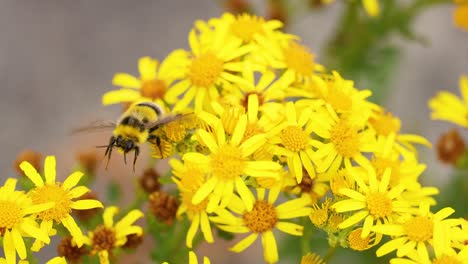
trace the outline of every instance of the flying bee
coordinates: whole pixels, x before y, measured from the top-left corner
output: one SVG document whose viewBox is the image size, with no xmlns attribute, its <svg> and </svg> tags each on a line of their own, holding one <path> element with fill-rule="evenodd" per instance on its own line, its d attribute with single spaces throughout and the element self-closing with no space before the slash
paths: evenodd
<svg viewBox="0 0 468 264">
<path fill-rule="evenodd" d="M 106 148 L 105 155 L 108 164 L 112 154 L 113 149 L 115 148 L 124 155 L 124 161 L 126 164 L 126 154 L 134 150 L 133 167 L 135 170 L 136 161 L 140 153 L 140 145 L 146 142 L 149 142 L 159 149 L 159 153 L 161 154 L 161 158 L 165 158 L 163 154 L 162 143 L 163 131 L 166 126 L 173 124 L 179 124 L 195 117 L 194 113 L 183 114 L 165 115 L 162 109 L 158 104 L 151 102 L 140 102 L 131 105 L 121 116 L 117 123 L 113 122 L 96 122 L 87 127 L 76 129 L 72 132 L 74 133 L 99 129 L 114 129 L 107 145 L 101 146 Z M 181 129 L 187 126 L 179 125 Z"/>
</svg>

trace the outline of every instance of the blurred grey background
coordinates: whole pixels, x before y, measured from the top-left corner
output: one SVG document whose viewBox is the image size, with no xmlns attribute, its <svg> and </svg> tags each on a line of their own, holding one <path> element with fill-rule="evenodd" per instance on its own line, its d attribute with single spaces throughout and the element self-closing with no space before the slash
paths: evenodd
<svg viewBox="0 0 468 264">
<path fill-rule="evenodd" d="M 97 137 L 70 136 L 71 128 L 84 125 L 95 119 L 117 119 L 121 110 L 120 106 L 101 106 L 101 94 L 112 89 L 111 80 L 115 72 L 121 71 L 137 74 L 137 58 L 147 55 L 162 59 L 174 48 L 187 48 L 187 35 L 195 19 L 207 19 L 221 14 L 222 8 L 216 0 L 129 1 L 117 0 L 44 0 L 40 1 L 12 0 L 0 0 L 0 176 L 2 180 L 15 175 L 11 165 L 17 154 L 24 149 L 32 149 L 42 153 L 56 155 L 60 178 L 65 178 L 73 163 L 75 152 L 107 142 L 109 134 L 101 134 Z M 423 46 L 416 43 L 404 44 L 404 57 L 392 85 L 392 89 L 386 103 L 387 109 L 401 118 L 403 132 L 421 134 L 434 143 L 440 134 L 454 126 L 448 123 L 429 120 L 428 99 L 442 88 L 459 94 L 458 79 L 461 74 L 468 74 L 468 33 L 454 27 L 452 23 L 453 6 L 442 6 L 428 11 L 418 18 L 414 26 L 415 30 L 430 39 L 430 46 Z M 292 21 L 289 28 L 291 33 L 298 34 L 318 57 L 319 62 L 325 40 L 331 35 L 342 6 L 340 2 Z M 438 163 L 433 150 L 422 150 L 421 162 L 428 164 L 428 170 L 421 179 L 424 183 L 441 187 L 446 180 L 451 168 Z M 237 255 L 224 251 L 218 256 L 212 256 L 213 263 L 228 263 L 227 259 Z M 244 252 L 243 257 L 258 251 L 251 249 Z M 132 178 L 131 168 L 123 167 Z M 112 176 L 112 170 L 101 173 Z M 233 243 L 222 243 L 226 247 Z M 230 263 L 238 263 L 238 258 Z M 120 159 L 114 163 L 122 163 Z"/>
</svg>

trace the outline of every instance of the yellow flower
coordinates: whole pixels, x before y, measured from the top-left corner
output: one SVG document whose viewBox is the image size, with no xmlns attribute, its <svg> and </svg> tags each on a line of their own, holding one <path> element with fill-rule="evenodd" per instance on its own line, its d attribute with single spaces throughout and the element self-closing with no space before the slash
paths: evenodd
<svg viewBox="0 0 468 264">
<path fill-rule="evenodd" d="M 191 222 L 186 238 L 186 245 L 188 248 L 192 248 L 193 239 L 200 228 L 205 239 L 209 244 L 214 242 L 207 211 L 208 197 L 196 205 L 191 201 L 197 191 L 206 181 L 206 174 L 200 167 L 195 164 L 189 163 L 187 162 L 183 164 L 180 160 L 172 159 L 170 163 L 174 177 L 172 178 L 179 190 L 180 198 L 180 204 L 177 211 L 177 216 L 179 217 L 185 213 Z"/>
<path fill-rule="evenodd" d="M 313 132 L 322 138 L 326 140 L 325 143 L 317 140 L 312 140 L 311 144 L 313 144 L 317 149 L 313 157 L 317 167 L 317 172 L 321 173 L 325 172 L 328 174 L 335 173 L 340 167 L 343 162 L 346 168 L 351 168 L 351 161 L 354 161 L 361 166 L 367 168 L 371 166 L 369 161 L 363 154 L 363 152 L 374 152 L 376 148 L 376 143 L 374 135 L 370 130 L 354 124 L 347 119 L 338 117 L 337 113 L 330 107 L 326 107 L 326 110 L 319 112 L 312 117 L 310 122 Z"/>
<path fill-rule="evenodd" d="M 92 232 L 89 233 L 89 237 L 86 237 L 86 244 L 91 246 L 92 249 L 91 254 L 98 254 L 99 258 L 101 264 L 109 264 L 109 255 L 112 255 L 114 249 L 124 245 L 127 241 L 127 236 L 133 234 L 142 235 L 143 230 L 140 226 L 132 225 L 135 221 L 144 216 L 140 210 L 132 210 L 118 222 L 114 224 L 113 218 L 118 212 L 118 208 L 114 206 L 105 209 L 103 216 L 104 223 L 95 228 Z"/>
<path fill-rule="evenodd" d="M 280 192 L 279 185 L 270 190 L 267 198 L 265 189 L 257 189 L 257 198 L 254 205 L 251 209 L 246 208 L 244 204 L 238 196 L 234 196 L 228 208 L 240 216 L 236 216 L 231 212 L 226 209 L 216 211 L 218 216 L 212 218 L 212 221 L 218 223 L 219 228 L 228 232 L 235 233 L 250 234 L 235 245 L 229 249 L 233 252 L 242 252 L 251 245 L 260 235 L 263 247 L 264 259 L 266 263 L 276 263 L 279 259 L 276 240 L 272 230 L 276 229 L 295 236 L 301 236 L 303 231 L 303 226 L 293 223 L 280 220 L 291 219 L 309 215 L 312 210 L 308 206 L 311 200 L 306 196 L 290 200 L 277 206 L 274 205 Z"/>
<path fill-rule="evenodd" d="M 429 100 L 429 107 L 432 109 L 431 118 L 435 120 L 443 120 L 447 121 L 452 122 L 461 126 L 468 128 L 468 76 L 461 76 L 459 83 L 461 95 L 461 98 L 459 98 L 453 94 L 449 92 L 445 91 L 440 91 L 436 96 Z"/>
<path fill-rule="evenodd" d="M 251 155 L 265 144 L 266 140 L 266 134 L 258 134 L 253 136 L 241 143 L 245 133 L 247 125 L 247 117 L 245 114 L 241 116 L 236 124 L 232 136 L 228 137 L 220 119 L 206 112 L 202 112 L 198 116 L 212 127 L 213 131 L 208 132 L 201 129 L 197 131 L 197 135 L 201 144 L 207 147 L 209 151 L 208 157 L 200 153 L 192 152 L 187 153 L 182 157 L 185 162 L 198 163 L 208 174 L 208 179 L 196 192 L 192 199 L 192 203 L 196 204 L 200 203 L 211 194 L 213 194 L 208 201 L 207 212 L 213 212 L 218 205 L 225 207 L 229 202 L 233 196 L 235 190 L 239 193 L 247 208 L 251 209 L 253 205 L 253 198 L 244 181 L 243 176 L 258 177 L 269 177 L 278 178 L 280 173 L 281 167 L 278 163 L 271 161 L 261 161 L 253 160 Z"/>
<path fill-rule="evenodd" d="M 400 220 L 402 224 L 394 223 L 389 223 L 371 228 L 374 232 L 387 235 L 392 236 L 392 240 L 382 245 L 376 252 L 379 257 L 387 254 L 393 251 L 397 250 L 397 257 L 407 256 L 413 250 L 417 250 L 419 257 L 428 258 L 429 254 L 427 246 L 432 245 L 437 256 L 441 256 L 445 249 L 450 248 L 450 243 L 449 239 L 451 235 L 448 231 L 447 227 L 460 224 L 462 220 L 457 220 L 445 219 L 455 211 L 450 208 L 444 208 L 433 215 L 429 210 L 429 205 L 426 203 L 422 203 L 416 216 L 405 217 Z"/>
<path fill-rule="evenodd" d="M 278 43 L 265 40 L 261 41 L 262 49 L 266 49 L 272 52 L 272 56 L 266 58 L 264 64 L 275 69 L 280 69 L 284 70 L 283 75 L 280 77 L 286 80 L 291 80 L 300 82 L 304 81 L 309 82 L 315 73 L 324 71 L 325 69 L 323 66 L 315 62 L 315 55 L 310 52 L 309 48 L 301 44 L 297 41 L 292 39 Z"/>
<path fill-rule="evenodd" d="M 283 102 L 286 96 L 285 89 L 292 83 L 293 79 L 285 79 L 283 74 L 279 79 L 276 79 L 276 74 L 270 70 L 262 70 L 257 77 L 257 72 L 254 71 L 250 63 L 246 62 L 243 71 L 242 76 L 250 85 L 233 85 L 232 89 L 227 90 L 222 99 L 223 100 L 233 105 L 242 105 L 247 111 L 252 107 L 256 107 L 255 111 L 259 111 L 262 115 L 266 115 L 271 119 L 275 119 L 281 109 L 281 102 Z"/>
<path fill-rule="evenodd" d="M 455 4 L 457 4 L 457 6 L 455 10 L 454 9 L 453 18 L 454 24 L 460 28 L 466 30 L 468 30 L 468 1 L 464 0 L 454 0 Z"/>
<path fill-rule="evenodd" d="M 383 235 L 372 232 L 368 235 L 364 237 L 362 237 L 363 228 L 357 228 L 349 233 L 347 239 L 349 248 L 350 248 L 356 251 L 363 251 L 368 249 L 374 246 L 380 242 Z"/>
<path fill-rule="evenodd" d="M 274 135 L 269 142 L 276 145 L 275 154 L 281 157 L 286 157 L 289 171 L 296 179 L 298 183 L 302 183 L 303 173 L 303 169 L 304 167 L 311 179 L 315 179 L 315 169 L 312 163 L 312 158 L 314 155 L 311 142 L 312 142 L 311 133 L 313 128 L 309 121 L 312 112 L 310 108 L 298 110 L 293 102 L 288 102 L 285 107 L 285 113 L 286 119 L 268 133 Z"/>
<path fill-rule="evenodd" d="M 326 104 L 330 105 L 340 118 L 344 118 L 353 124 L 359 126 L 363 126 L 367 121 L 371 115 L 373 110 L 378 109 L 378 106 L 368 101 L 367 98 L 372 94 L 370 90 L 359 90 L 354 87 L 354 81 L 343 79 L 338 72 L 334 71 L 333 70 L 332 75 L 326 74 L 318 75 L 312 77 L 312 82 L 296 88 L 288 89 L 288 91 L 291 97 L 299 96 L 305 98 L 298 101 L 298 104 L 303 105 L 321 105 Z"/>
<path fill-rule="evenodd" d="M 457 252 L 453 251 L 453 254 L 448 254 L 450 255 L 445 254 L 438 256 L 432 258 L 428 256 L 423 256 L 421 257 L 418 253 L 418 251 L 414 250 L 408 253 L 408 258 L 394 258 L 390 260 L 390 264 L 461 264 L 468 263 L 468 247 L 466 247 L 457 253 Z"/>
<path fill-rule="evenodd" d="M 50 239 L 48 235 L 37 227 L 38 226 L 33 215 L 48 209 L 54 206 L 54 202 L 48 201 L 41 203 L 33 204 L 32 200 L 24 192 L 15 190 L 17 181 L 16 179 L 8 178 L 3 186 L 0 187 L 0 236 L 2 239 L 3 248 L 6 259 L 4 259 L 4 263 L 11 264 L 16 264 L 16 252 L 21 260 L 26 259 L 27 255 L 26 246 L 23 237 L 32 237 L 42 241 L 47 244 L 50 243 Z"/>
<path fill-rule="evenodd" d="M 411 211 L 410 205 L 400 198 L 400 194 L 404 191 L 405 187 L 401 184 L 394 187 L 389 186 L 391 170 L 389 169 L 385 170 L 384 174 L 379 181 L 374 170 L 370 169 L 367 173 L 361 168 L 348 169 L 357 184 L 356 190 L 345 188 L 340 188 L 340 193 L 345 196 L 349 197 L 349 199 L 338 201 L 330 207 L 334 209 L 339 213 L 357 211 L 338 226 L 342 229 L 353 226 L 364 220 L 361 237 L 364 238 L 370 234 L 373 226 L 378 226 L 389 222 L 393 222 L 396 217 Z"/>
<path fill-rule="evenodd" d="M 380 11 L 378 0 L 362 0 L 362 3 L 366 11 L 370 16 L 375 17 L 379 15 Z"/>
<path fill-rule="evenodd" d="M 166 92 L 176 79 L 181 77 L 179 73 L 181 70 L 177 70 L 177 67 L 183 67 L 178 65 L 179 60 L 185 56 L 185 52 L 180 50 L 175 50 L 165 59 L 161 62 L 150 57 L 143 57 L 139 59 L 138 65 L 140 77 L 138 78 L 126 73 L 116 73 L 112 81 L 113 85 L 122 87 L 118 90 L 109 91 L 102 96 L 102 103 L 106 105 L 125 102 L 149 101 L 155 101 L 163 106 L 162 99 Z"/>
<path fill-rule="evenodd" d="M 233 73 L 242 71 L 243 62 L 238 60 L 250 51 L 250 46 L 242 46 L 242 39 L 235 39 L 229 35 L 226 26 L 214 29 L 208 28 L 197 35 L 196 29 L 192 29 L 189 35 L 189 44 L 192 52 L 184 58 L 179 59 L 179 64 L 184 66 L 182 79 L 176 84 L 169 89 L 165 96 L 165 100 L 170 104 L 174 104 L 174 111 L 176 112 L 184 109 L 193 102 L 195 111 L 201 111 L 204 105 L 219 97 L 218 90 L 219 86 L 223 89 L 233 83 L 239 83 L 245 85 L 249 85 L 244 79 Z M 179 68 L 170 70 L 176 71 Z"/>
<path fill-rule="evenodd" d="M 41 230 L 48 234 L 53 231 L 53 223 L 61 223 L 71 234 L 80 248 L 83 245 L 84 237 L 80 229 L 73 218 L 70 214 L 72 210 L 85 210 L 93 208 L 100 208 L 104 206 L 98 200 L 90 199 L 75 200 L 90 190 L 84 186 L 76 186 L 84 173 L 78 171 L 74 172 L 62 183 L 56 181 L 56 163 L 55 156 L 49 156 L 45 158 L 44 166 L 45 182 L 33 166 L 28 162 L 21 162 L 20 167 L 28 178 L 29 178 L 36 187 L 30 190 L 29 194 L 34 204 L 41 204 L 47 202 L 52 202 L 56 203 L 53 207 L 37 214 L 37 218 L 41 220 Z M 35 246 L 36 251 L 42 246 L 39 244 Z"/>
</svg>

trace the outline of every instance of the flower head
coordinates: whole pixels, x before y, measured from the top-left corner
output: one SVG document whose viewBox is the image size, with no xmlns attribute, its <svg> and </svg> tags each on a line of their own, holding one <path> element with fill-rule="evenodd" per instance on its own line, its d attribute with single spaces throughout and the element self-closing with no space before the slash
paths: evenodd
<svg viewBox="0 0 468 264">
<path fill-rule="evenodd" d="M 70 233 L 74 238 L 78 246 L 83 245 L 84 237 L 80 229 L 71 215 L 72 209 L 77 210 L 83 210 L 103 207 L 101 203 L 97 200 L 91 199 L 78 199 L 90 190 L 84 186 L 76 186 L 83 175 L 83 173 L 77 171 L 72 173 L 63 183 L 56 181 L 56 161 L 54 156 L 47 156 L 44 163 L 45 182 L 42 177 L 30 163 L 26 161 L 20 164 L 20 167 L 28 178 L 32 181 L 35 187 L 30 190 L 29 194 L 34 204 L 40 204 L 48 202 L 55 202 L 52 208 L 37 213 L 37 217 L 41 220 L 41 228 L 45 233 L 49 234 L 53 228 L 53 223 L 61 223 Z M 38 249 L 42 246 L 37 245 Z"/>
<path fill-rule="evenodd" d="M 138 210 L 132 210 L 119 221 L 115 224 L 113 218 L 118 211 L 117 207 L 113 206 L 105 209 L 103 216 L 104 225 L 100 225 L 90 232 L 88 237 L 86 237 L 86 244 L 91 246 L 91 254 L 98 254 L 101 264 L 109 264 L 109 255 L 111 255 L 114 249 L 118 248 L 125 245 L 127 241 L 127 237 L 132 234 L 142 235 L 143 229 L 139 226 L 133 225 L 134 222 L 143 216 L 142 212 Z"/>
<path fill-rule="evenodd" d="M 23 237 L 32 237 L 42 241 L 44 243 L 49 243 L 50 239 L 47 233 L 39 229 L 37 224 L 33 215 L 49 209 L 55 205 L 52 201 L 47 201 L 43 203 L 34 203 L 24 192 L 15 190 L 17 179 L 8 178 L 4 185 L 0 187 L 0 236 L 2 240 L 5 258 L 5 263 L 10 264 L 16 263 L 16 255 L 17 253 L 21 261 L 22 260 L 26 259 L 27 255 L 25 244 Z"/>
<path fill-rule="evenodd" d="M 212 218 L 212 221 L 218 223 L 219 228 L 228 232 L 245 234 L 250 233 L 249 235 L 229 249 L 235 252 L 241 252 L 247 248 L 260 236 L 262 241 L 265 262 L 274 263 L 279 259 L 276 240 L 272 230 L 276 229 L 295 236 L 302 236 L 303 226 L 282 220 L 286 220 L 309 215 L 311 210 L 308 206 L 311 199 L 306 196 L 290 200 L 277 206 L 275 204 L 279 194 L 279 186 L 269 190 L 268 197 L 265 189 L 257 189 L 257 198 L 252 208 L 247 208 L 238 196 L 234 196 L 230 204 L 227 208 L 234 212 L 234 214 L 226 209 L 216 211 L 218 216 Z"/>
</svg>

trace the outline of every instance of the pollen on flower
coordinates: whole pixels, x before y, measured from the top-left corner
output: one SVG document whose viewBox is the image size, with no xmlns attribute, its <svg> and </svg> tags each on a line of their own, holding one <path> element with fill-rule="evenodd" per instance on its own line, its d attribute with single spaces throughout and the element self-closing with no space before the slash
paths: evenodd
<svg viewBox="0 0 468 264">
<path fill-rule="evenodd" d="M 437 258 L 432 261 L 432 264 L 463 264 L 463 262 L 459 260 L 452 256 L 445 255 L 441 255 L 443 256 Z"/>
<path fill-rule="evenodd" d="M 223 70 L 223 61 L 218 58 L 217 56 L 212 53 L 204 53 L 197 57 L 193 58 L 189 70 L 188 76 L 191 81 L 195 86 L 202 87 L 208 87 L 215 84 L 216 81 L 222 72 Z"/>
<path fill-rule="evenodd" d="M 230 29 L 234 34 L 240 38 L 245 42 L 249 42 L 253 40 L 255 34 L 263 34 L 263 27 L 262 27 L 265 22 L 263 18 L 252 15 L 244 14 L 237 17 L 235 21 L 231 24 Z"/>
<path fill-rule="evenodd" d="M 38 204 L 50 202 L 55 202 L 55 206 L 50 209 L 46 210 L 42 212 L 38 213 L 38 217 L 43 220 L 46 221 L 54 220 L 58 223 L 60 223 L 62 219 L 66 218 L 72 210 L 71 206 L 72 204 L 71 197 L 68 191 L 56 184 L 48 184 L 41 187 L 38 187 L 31 191 L 31 198 L 34 204 Z"/>
<path fill-rule="evenodd" d="M 330 139 L 339 155 L 347 158 L 351 158 L 359 152 L 359 144 L 358 131 L 354 128 L 350 126 L 345 122 L 342 121 L 335 124 L 331 130 L 331 135 Z"/>
<path fill-rule="evenodd" d="M 165 82 L 162 80 L 157 79 L 153 79 L 151 80 L 145 80 L 142 82 L 141 91 L 141 95 L 144 97 L 150 98 L 154 100 L 163 97 L 167 89 Z"/>
<path fill-rule="evenodd" d="M 161 159 L 169 157 L 173 152 L 174 151 L 172 143 L 167 140 L 161 138 L 160 143 L 158 147 L 157 144 L 152 144 L 153 148 L 153 152 L 152 155 L 154 158 L 158 158 Z"/>
<path fill-rule="evenodd" d="M 308 143 L 308 137 L 306 133 L 300 127 L 296 126 L 287 126 L 282 132 L 280 138 L 281 136 L 282 143 L 285 148 L 293 152 L 297 152 L 306 148 Z"/>
<path fill-rule="evenodd" d="M 369 122 L 379 135 L 387 136 L 391 134 L 392 133 L 398 133 L 400 130 L 401 126 L 401 122 L 398 118 L 394 117 L 393 116 L 391 112 L 386 113 L 382 111 L 375 116 L 370 118 Z"/>
<path fill-rule="evenodd" d="M 261 200 L 257 200 L 254 205 L 252 211 L 248 212 L 243 215 L 243 219 L 246 226 L 255 233 L 262 233 L 266 231 L 270 230 L 274 228 L 278 220 L 276 211 L 273 205 Z"/>
<path fill-rule="evenodd" d="M 224 145 L 217 150 L 217 152 L 212 154 L 211 161 L 211 167 L 213 170 L 213 174 L 222 179 L 231 180 L 239 176 L 243 173 L 246 163 L 242 156 L 241 150 L 239 148 L 229 145 Z"/>
<path fill-rule="evenodd" d="M 93 232 L 92 241 L 92 249 L 97 252 L 102 250 L 106 250 L 109 251 L 113 249 L 116 242 L 117 241 L 115 232 L 114 230 L 103 225 L 99 225 Z"/>
<path fill-rule="evenodd" d="M 429 219 L 427 217 L 417 216 L 405 222 L 403 226 L 406 232 L 409 239 L 413 241 L 419 242 L 423 242 L 428 240 L 432 238 L 433 234 L 433 222 Z"/>
<path fill-rule="evenodd" d="M 308 75 L 312 73 L 315 65 L 314 60 L 314 55 L 310 52 L 308 48 L 295 42 L 290 42 L 288 46 L 283 51 L 286 62 L 287 67 L 302 75 Z"/>
<path fill-rule="evenodd" d="M 349 233 L 348 238 L 348 244 L 351 249 L 358 251 L 362 251 L 367 250 L 370 246 L 371 239 L 371 235 L 368 236 L 364 238 L 361 237 L 362 232 L 363 228 L 358 228 Z"/>
<path fill-rule="evenodd" d="M 391 199 L 387 197 L 384 193 L 376 192 L 374 193 L 369 193 L 366 198 L 367 205 L 368 211 L 369 209 L 370 214 L 376 218 L 382 218 L 390 216 L 392 212 L 392 203 Z"/>
<path fill-rule="evenodd" d="M 334 212 L 332 213 L 331 213 L 328 219 L 327 228 L 330 232 L 335 233 L 339 231 L 340 230 L 339 226 L 344 220 L 343 216 L 340 214 Z"/>
<path fill-rule="evenodd" d="M 0 236 L 3 236 L 6 230 L 13 228 L 16 224 L 20 222 L 22 218 L 22 211 L 20 207 L 13 201 L 0 201 Z"/>
</svg>

